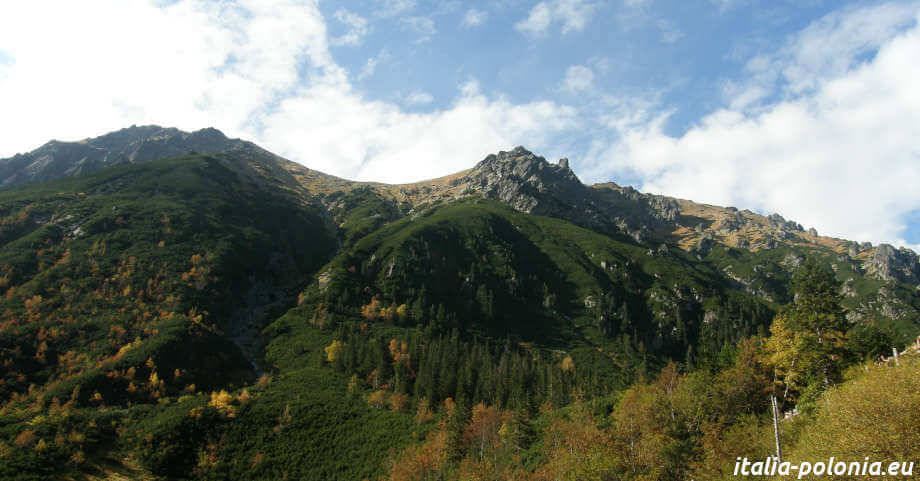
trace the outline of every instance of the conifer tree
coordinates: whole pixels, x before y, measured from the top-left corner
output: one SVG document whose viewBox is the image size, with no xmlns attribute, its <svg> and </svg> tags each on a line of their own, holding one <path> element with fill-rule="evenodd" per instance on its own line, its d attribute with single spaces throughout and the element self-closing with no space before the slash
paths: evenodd
<svg viewBox="0 0 920 481">
<path fill-rule="evenodd" d="M 841 302 L 840 284 L 832 270 L 810 257 L 799 269 L 793 278 L 792 283 L 795 299 L 788 312 L 788 324 L 791 329 L 802 336 L 800 348 L 813 352 L 814 361 L 810 367 L 809 376 L 818 378 L 827 387 L 838 380 L 846 357 L 846 332 L 848 325 Z"/>
</svg>

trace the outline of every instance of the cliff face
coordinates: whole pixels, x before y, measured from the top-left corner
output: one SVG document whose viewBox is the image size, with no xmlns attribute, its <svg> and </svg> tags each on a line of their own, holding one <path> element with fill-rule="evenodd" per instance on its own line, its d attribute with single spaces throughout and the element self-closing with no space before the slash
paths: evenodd
<svg viewBox="0 0 920 481">
<path fill-rule="evenodd" d="M 873 252 L 871 256 L 862 264 L 868 276 L 885 281 L 894 281 L 920 285 L 920 261 L 917 254 L 906 248 L 897 249 L 887 244 L 880 244 Z"/>
</svg>

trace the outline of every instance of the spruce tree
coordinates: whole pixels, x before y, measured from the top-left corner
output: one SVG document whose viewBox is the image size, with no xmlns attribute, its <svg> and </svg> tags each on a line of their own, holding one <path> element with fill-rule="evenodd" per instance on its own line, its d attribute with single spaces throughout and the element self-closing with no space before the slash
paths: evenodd
<svg viewBox="0 0 920 481">
<path fill-rule="evenodd" d="M 809 258 L 795 273 L 792 282 L 794 301 L 789 308 L 787 320 L 790 328 L 805 335 L 805 348 L 812 350 L 816 359 L 811 374 L 819 378 L 826 387 L 838 380 L 847 354 L 846 333 L 848 325 L 841 302 L 840 285 L 833 271 L 813 258 Z"/>
</svg>

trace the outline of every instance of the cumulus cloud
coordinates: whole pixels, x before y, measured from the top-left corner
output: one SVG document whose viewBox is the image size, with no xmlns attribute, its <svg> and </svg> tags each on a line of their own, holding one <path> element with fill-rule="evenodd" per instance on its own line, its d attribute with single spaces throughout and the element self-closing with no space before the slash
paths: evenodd
<svg viewBox="0 0 920 481">
<path fill-rule="evenodd" d="M 263 138 L 280 152 L 301 152 L 305 162 L 312 167 L 329 172 L 348 172 L 352 178 L 390 182 L 417 180 L 444 175 L 470 167 L 471 161 L 511 145 L 524 144 L 540 148 L 549 148 L 552 134 L 573 128 L 577 123 L 575 110 L 546 101 L 516 105 L 503 98 L 491 98 L 481 93 L 477 84 L 473 82 L 463 85 L 456 100 L 448 109 L 431 113 L 406 113 L 389 103 L 366 100 L 344 88 L 311 89 L 282 102 L 278 110 L 269 120 Z"/>
<path fill-rule="evenodd" d="M 0 118 L 0 157 L 31 149 L 54 137 L 67 141 L 93 136 L 133 124 L 154 123 L 191 130 L 213 125 L 234 136 L 244 137 L 309 167 L 344 177 L 398 182 L 420 180 L 466 168 L 492 151 L 520 144 L 550 150 L 553 136 L 576 125 L 576 111 L 553 102 L 537 101 L 516 105 L 499 94 L 483 95 L 474 81 L 463 85 L 448 108 L 426 113 L 406 113 L 395 103 L 368 100 L 351 86 L 349 75 L 330 55 L 326 24 L 314 2 L 289 0 L 223 2 L 183 0 L 166 4 L 158 0 L 97 0 L 91 5 L 66 1 L 32 2 L 0 5 L 0 47 L 4 52 L 5 77 L 0 77 L 0 102 L 5 112 Z M 358 77 L 367 76 L 389 55 L 384 50 L 365 65 Z"/>
<path fill-rule="evenodd" d="M 794 36 L 778 51 L 755 56 L 747 62 L 745 68 L 749 76 L 746 82 L 728 84 L 724 92 L 728 98 L 737 107 L 752 105 L 756 106 L 758 101 L 765 100 L 775 90 L 784 95 L 799 95 L 812 90 L 833 78 L 849 71 L 914 21 L 914 16 L 920 3 L 888 3 L 866 7 L 852 7 L 833 12 L 816 21 Z"/>
<path fill-rule="evenodd" d="M 782 98 L 750 112 L 730 105 L 707 116 L 683 135 L 676 137 L 663 133 L 667 115 L 648 111 L 645 119 L 616 124 L 618 139 L 594 154 L 589 175 L 594 178 L 628 175 L 645 179 L 642 189 L 713 204 L 738 206 L 779 213 L 829 235 L 862 240 L 904 243 L 906 216 L 920 207 L 920 112 L 920 94 L 913 80 L 920 77 L 920 32 L 915 11 L 884 5 L 874 8 L 845 10 L 820 20 L 791 40 L 792 48 L 768 59 L 784 80 L 778 87 Z M 868 60 L 864 54 L 874 46 L 879 50 Z M 854 38 L 847 34 L 855 29 L 864 32 Z M 735 95 L 750 95 L 743 88 Z"/>
<path fill-rule="evenodd" d="M 97 0 L 92 2 L 46 1 L 3 3 L 0 7 L 0 45 L 14 60 L 0 84 L 0 104 L 5 112 L 0 118 L 0 157 L 41 144 L 51 136 L 79 139 L 136 123 L 160 123 L 188 129 L 217 124 L 239 135 L 253 114 L 297 85 L 303 75 L 319 80 L 343 75 L 328 52 L 325 24 L 314 5 L 288 1 L 227 3 L 193 0 L 170 3 L 141 0 Z M 309 65 L 302 73 L 298 67 Z"/>
<path fill-rule="evenodd" d="M 594 73 L 590 68 L 582 65 L 575 65 L 577 66 L 572 66 L 567 69 L 565 77 L 562 82 L 561 89 L 570 93 L 575 93 L 586 90 L 592 87 L 594 79 Z"/>
<path fill-rule="evenodd" d="M 359 44 L 368 31 L 368 23 L 366 19 L 357 14 L 346 9 L 339 9 L 334 14 L 334 18 L 347 27 L 348 31 L 344 35 L 332 39 L 331 43 L 334 45 L 349 45 L 354 46 Z"/>
<path fill-rule="evenodd" d="M 573 31 L 580 31 L 586 26 L 591 14 L 595 10 L 595 5 L 581 0 L 552 0 L 539 2 L 529 12 L 526 18 L 515 24 L 515 28 L 523 34 L 535 36 L 545 34 L 552 24 L 561 24 L 561 30 L 563 34 Z"/>
<path fill-rule="evenodd" d="M 478 26 L 482 24 L 487 20 L 488 14 L 487 12 L 474 8 L 470 8 L 472 9 L 467 10 L 463 17 L 462 21 L 462 25 L 466 27 L 471 27 Z"/>
</svg>

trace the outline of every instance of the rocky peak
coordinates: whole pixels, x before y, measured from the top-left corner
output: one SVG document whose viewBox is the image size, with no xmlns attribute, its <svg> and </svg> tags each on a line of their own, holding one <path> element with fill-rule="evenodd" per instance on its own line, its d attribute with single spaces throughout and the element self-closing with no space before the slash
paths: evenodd
<svg viewBox="0 0 920 481">
<path fill-rule="evenodd" d="M 484 174 L 493 174 L 513 176 L 527 182 L 534 183 L 540 181 L 575 183 L 582 185 L 570 168 L 567 159 L 562 159 L 556 164 L 551 164 L 543 157 L 534 154 L 521 145 L 509 152 L 501 151 L 496 154 L 490 154 L 473 168 L 469 175 Z"/>
<path fill-rule="evenodd" d="M 618 232 L 629 235 L 638 242 L 644 242 L 650 239 L 652 230 L 658 230 L 665 224 L 673 224 L 679 215 L 676 203 L 668 197 L 642 194 L 630 187 L 620 187 L 612 183 L 590 188 L 584 185 L 571 169 L 567 158 L 563 158 L 554 164 L 522 147 L 518 147 L 509 152 L 504 151 L 489 155 L 468 172 L 461 181 L 468 189 L 479 193 L 484 197 L 501 201 L 522 212 L 551 216 L 566 219 L 582 226 L 606 232 Z"/>
<path fill-rule="evenodd" d="M 537 213 L 547 215 L 567 205 L 582 203 L 586 189 L 568 166 L 567 158 L 557 164 L 548 163 L 545 158 L 537 156 L 523 147 L 518 147 L 509 152 L 504 151 L 489 155 L 475 166 L 462 180 L 468 187 L 480 193 L 485 197 L 495 199 L 507 203 L 517 210 L 529 213 Z"/>
</svg>

